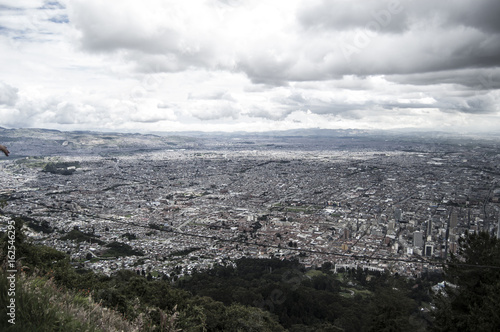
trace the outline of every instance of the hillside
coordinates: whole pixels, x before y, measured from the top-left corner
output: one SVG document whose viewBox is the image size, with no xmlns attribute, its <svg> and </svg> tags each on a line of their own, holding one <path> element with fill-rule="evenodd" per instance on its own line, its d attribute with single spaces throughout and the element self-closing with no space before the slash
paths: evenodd
<svg viewBox="0 0 500 332">
<path fill-rule="evenodd" d="M 0 128 L 0 141 L 3 145 L 7 145 L 12 152 L 11 158 L 28 157 L 35 157 L 39 156 L 46 157 L 55 156 L 108 155 L 119 154 L 123 155 L 172 148 L 184 148 L 192 146 L 197 143 L 195 139 L 189 137 L 175 136 L 169 136 L 145 135 L 129 133 L 107 133 L 84 131 L 65 132 L 56 130 L 38 129 L 8 129 Z"/>
<path fill-rule="evenodd" d="M 396 328 L 401 331 L 425 331 L 431 319 L 428 314 L 430 281 L 422 279 L 414 280 L 381 274 L 369 274 L 361 269 L 334 275 L 331 270 L 331 266 L 325 265 L 319 269 L 306 269 L 296 261 L 282 261 L 275 259 L 242 259 L 233 266 L 216 266 L 210 270 L 179 279 L 176 284 L 146 275 L 138 275 L 134 271 L 120 270 L 109 277 L 87 270 L 75 268 L 67 255 L 50 248 L 31 244 L 25 237 L 22 230 L 22 221 L 16 219 L 16 255 L 23 258 L 17 266 L 16 311 L 16 326 L 10 326 L 3 321 L 2 331 L 28 331 L 35 323 L 44 331 L 111 331 L 115 330 L 134 331 L 241 331 L 360 331 L 369 330 L 376 326 Z M 8 301 L 5 271 L 0 278 L 2 315 L 5 316 Z M 2 262 L 6 260 L 7 237 L 5 233 L 1 236 Z"/>
</svg>

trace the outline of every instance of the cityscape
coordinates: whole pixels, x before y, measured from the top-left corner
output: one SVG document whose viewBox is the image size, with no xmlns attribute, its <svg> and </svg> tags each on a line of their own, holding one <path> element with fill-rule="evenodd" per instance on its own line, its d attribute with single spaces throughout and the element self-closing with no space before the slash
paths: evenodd
<svg viewBox="0 0 500 332">
<path fill-rule="evenodd" d="M 227 266 L 244 257 L 259 258 L 297 259 L 307 267 L 318 267 L 329 261 L 333 270 L 358 268 L 416 277 L 426 272 L 439 271 L 449 255 L 457 253 L 458 239 L 466 233 L 484 231 L 499 236 L 500 168 L 499 140 L 495 137 L 452 136 L 435 133 L 396 133 L 353 130 L 291 132 L 216 134 L 151 135 L 81 132 L 65 132 L 31 129 L 13 130 L 1 129 L 2 142 L 11 149 L 11 157 L 0 160 L 2 211 L 4 216 L 22 216 L 27 235 L 35 243 L 49 246 L 69 254 L 72 264 L 109 275 L 118 270 L 128 269 L 157 278 L 171 280 L 219 265 Z"/>
<path fill-rule="evenodd" d="M 0 262 L 0 331 L 200 331 L 347 332 L 380 331 L 500 331 L 500 48 L 500 0 L 424 1 L 299 0 L 251 1 L 229 0 L 184 1 L 166 0 L 125 1 L 9 0 L 0 3 Z"/>
</svg>

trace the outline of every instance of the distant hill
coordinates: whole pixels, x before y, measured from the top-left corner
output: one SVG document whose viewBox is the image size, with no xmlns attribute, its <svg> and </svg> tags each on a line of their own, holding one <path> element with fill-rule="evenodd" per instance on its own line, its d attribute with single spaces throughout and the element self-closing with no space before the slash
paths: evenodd
<svg viewBox="0 0 500 332">
<path fill-rule="evenodd" d="M 125 133 L 107 133 L 84 131 L 65 132 L 56 130 L 42 129 L 10 129 L 0 128 L 0 144 L 8 146 L 11 153 L 11 158 L 16 158 L 29 156 L 80 155 L 112 155 L 117 153 L 121 154 L 145 152 L 170 148 L 184 148 L 196 145 L 197 139 L 180 136 L 161 136 L 149 134 Z"/>
</svg>

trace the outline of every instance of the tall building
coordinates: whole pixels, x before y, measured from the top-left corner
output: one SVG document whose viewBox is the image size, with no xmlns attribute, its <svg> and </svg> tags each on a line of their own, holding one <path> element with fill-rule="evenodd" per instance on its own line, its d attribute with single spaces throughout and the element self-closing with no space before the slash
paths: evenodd
<svg viewBox="0 0 500 332">
<path fill-rule="evenodd" d="M 456 229 L 456 228 L 458 224 L 458 215 L 456 211 L 457 210 L 452 210 L 450 217 L 450 229 Z"/>
<path fill-rule="evenodd" d="M 432 233 L 432 219 L 429 219 L 427 223 L 427 227 L 426 232 L 427 235 L 431 235 Z"/>
<path fill-rule="evenodd" d="M 347 228 L 344 229 L 343 239 L 346 240 L 350 238 L 350 230 Z"/>
<path fill-rule="evenodd" d="M 414 247 L 417 247 L 422 248 L 424 244 L 423 237 L 423 233 L 419 231 L 415 231 L 413 237 L 413 243 Z"/>
<path fill-rule="evenodd" d="M 425 256 L 428 256 L 429 257 L 433 255 L 434 251 L 434 245 L 430 243 L 427 243 L 425 246 Z"/>
<path fill-rule="evenodd" d="M 497 232 L 497 239 L 500 239 L 500 214 L 498 217 Z"/>
<path fill-rule="evenodd" d="M 396 208 L 394 212 L 394 218 L 396 222 L 398 222 L 402 220 L 402 210 L 400 208 Z"/>
<path fill-rule="evenodd" d="M 451 242 L 449 246 L 449 252 L 455 254 L 456 254 L 458 250 L 458 246 L 457 242 Z"/>
</svg>

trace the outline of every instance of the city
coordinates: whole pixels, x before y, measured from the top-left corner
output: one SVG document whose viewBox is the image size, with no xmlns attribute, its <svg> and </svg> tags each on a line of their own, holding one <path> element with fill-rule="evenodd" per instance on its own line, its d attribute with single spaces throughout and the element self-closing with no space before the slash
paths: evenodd
<svg viewBox="0 0 500 332">
<path fill-rule="evenodd" d="M 53 247 L 70 255 L 73 264 L 108 274 L 120 269 L 130 269 L 153 277 L 173 280 L 198 270 L 207 270 L 216 264 L 229 265 L 241 257 L 290 259 L 297 258 L 307 267 L 317 267 L 326 262 L 332 263 L 332 269 L 357 267 L 413 277 L 429 271 L 438 271 L 450 253 L 456 253 L 458 238 L 467 232 L 485 231 L 498 235 L 500 186 L 499 140 L 494 138 L 452 137 L 428 138 L 424 135 L 380 135 L 375 133 L 343 132 L 322 136 L 204 135 L 188 137 L 121 134 L 69 133 L 53 131 L 2 130 L 2 139 L 12 152 L 12 157 L 1 159 L 0 170 L 3 181 L 1 196 L 6 203 L 2 210 L 5 216 L 22 216 L 26 222 L 27 234 L 36 243 Z"/>
</svg>

